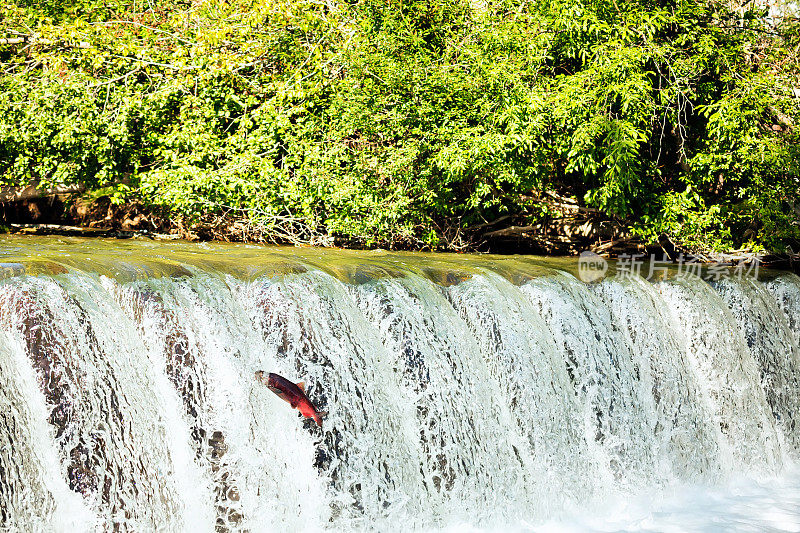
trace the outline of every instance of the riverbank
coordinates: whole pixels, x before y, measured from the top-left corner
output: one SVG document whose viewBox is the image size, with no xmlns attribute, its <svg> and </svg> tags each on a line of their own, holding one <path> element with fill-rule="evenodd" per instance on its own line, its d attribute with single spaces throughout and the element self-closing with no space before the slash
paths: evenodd
<svg viewBox="0 0 800 533">
<path fill-rule="evenodd" d="M 254 220 L 243 210 L 230 210 L 203 215 L 191 220 L 183 216 L 169 213 L 168 209 L 148 206 L 138 201 L 115 201 L 105 195 L 91 200 L 74 193 L 19 193 L 8 193 L 8 199 L 0 204 L 1 219 L 10 232 L 38 234 L 58 233 L 92 236 L 114 236 L 151 235 L 155 238 L 177 238 L 193 241 L 218 240 L 232 242 L 248 242 L 356 248 L 378 248 L 406 250 L 499 253 L 527 253 L 547 255 L 574 255 L 590 249 L 598 253 L 615 254 L 648 249 L 641 240 L 635 239 L 620 221 L 609 218 L 598 211 L 581 207 L 573 200 L 551 196 L 543 200 L 552 208 L 552 215 L 541 219 L 537 224 L 518 225 L 515 218 L 508 216 L 466 227 L 442 227 L 442 237 L 436 242 L 376 239 L 327 232 L 324 226 L 314 228 L 291 219 L 266 223 Z"/>
<path fill-rule="evenodd" d="M 0 202 L 4 232 L 17 235 L 54 235 L 95 238 L 144 239 L 159 241 L 183 240 L 192 242 L 211 241 L 343 248 L 348 249 L 375 249 L 381 246 L 365 246 L 363 240 L 325 235 L 317 235 L 305 240 L 268 228 L 253 224 L 242 218 L 216 216 L 194 223 L 174 218 L 139 203 L 116 204 L 105 196 L 90 202 L 68 194 L 51 194 L 9 202 Z M 756 254 L 743 249 L 706 252 L 676 246 L 665 236 L 656 244 L 649 245 L 630 236 L 620 224 L 612 222 L 584 220 L 582 224 L 567 210 L 560 218 L 556 218 L 549 223 L 533 227 L 513 226 L 502 220 L 486 227 L 483 233 L 464 234 L 459 247 L 448 246 L 443 242 L 437 247 L 394 246 L 385 248 L 395 250 L 495 254 L 534 254 L 554 257 L 575 256 L 588 250 L 610 259 L 634 256 L 677 262 L 687 260 L 728 265 L 749 264 L 757 259 L 762 266 L 800 273 L 800 254 Z"/>
</svg>

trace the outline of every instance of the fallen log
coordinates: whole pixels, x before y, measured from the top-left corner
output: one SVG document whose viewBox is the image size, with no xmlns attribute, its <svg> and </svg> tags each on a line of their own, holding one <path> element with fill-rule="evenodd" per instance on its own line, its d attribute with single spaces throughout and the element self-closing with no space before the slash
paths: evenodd
<svg viewBox="0 0 800 533">
<path fill-rule="evenodd" d="M 117 235 L 121 232 L 108 228 L 96 228 L 77 226 L 53 224 L 21 224 L 13 223 L 8 225 L 12 233 L 32 235 L 47 235 L 52 234 L 93 237 Z"/>
</svg>

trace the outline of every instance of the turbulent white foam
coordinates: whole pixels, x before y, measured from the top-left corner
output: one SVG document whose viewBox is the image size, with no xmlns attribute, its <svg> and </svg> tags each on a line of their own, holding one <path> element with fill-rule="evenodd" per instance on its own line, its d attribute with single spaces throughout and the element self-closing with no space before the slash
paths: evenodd
<svg viewBox="0 0 800 533">
<path fill-rule="evenodd" d="M 702 533 L 732 532 L 753 533 L 800 533 L 800 472 L 792 469 L 782 475 L 775 477 L 751 478 L 738 476 L 721 486 L 699 485 L 676 485 L 663 490 L 645 492 L 633 497 L 610 499 L 602 512 L 579 513 L 566 520 L 554 521 L 531 527 L 520 527 L 517 531 L 531 531 L 539 533 L 588 533 L 599 532 L 684 533 L 688 531 Z"/>
</svg>

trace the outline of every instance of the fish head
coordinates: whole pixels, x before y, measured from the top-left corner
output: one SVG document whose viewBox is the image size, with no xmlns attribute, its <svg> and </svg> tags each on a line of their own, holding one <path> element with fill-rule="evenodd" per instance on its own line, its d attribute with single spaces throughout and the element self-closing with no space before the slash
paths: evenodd
<svg viewBox="0 0 800 533">
<path fill-rule="evenodd" d="M 315 410 L 313 414 L 313 418 L 319 427 L 321 428 L 322 426 L 323 418 L 329 413 L 326 411 L 317 411 Z"/>
</svg>

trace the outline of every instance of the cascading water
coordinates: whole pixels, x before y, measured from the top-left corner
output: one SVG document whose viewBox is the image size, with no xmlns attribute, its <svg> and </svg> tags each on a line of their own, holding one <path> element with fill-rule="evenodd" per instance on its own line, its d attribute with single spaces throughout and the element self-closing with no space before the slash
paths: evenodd
<svg viewBox="0 0 800 533">
<path fill-rule="evenodd" d="M 565 273 L 555 273 L 554 275 L 535 278 L 521 286 L 522 291 L 546 321 L 572 380 L 572 386 L 580 402 L 586 442 L 598 479 L 606 491 L 620 484 L 638 483 L 637 476 L 651 478 L 656 461 L 653 437 L 656 433 L 655 404 L 651 391 L 641 385 L 639 372 L 635 367 L 631 350 L 620 330 L 612 320 L 609 310 L 601 302 L 582 282 Z"/>
<path fill-rule="evenodd" d="M 689 366 L 697 378 L 704 405 L 710 414 L 712 424 L 721 431 L 720 456 L 724 466 L 732 470 L 746 468 L 757 470 L 774 471 L 780 467 L 783 457 L 779 435 L 769 408 L 759 374 L 759 368 L 731 311 L 719 295 L 705 281 L 693 276 L 686 276 L 667 282 L 660 282 L 657 288 L 667 302 L 668 309 L 684 334 L 682 341 L 688 356 Z"/>
<path fill-rule="evenodd" d="M 788 450 L 800 450 L 800 350 L 786 318 L 779 310 L 774 299 L 762 285 L 748 278 L 740 279 L 733 278 L 717 281 L 714 285 L 731 310 L 740 331 L 744 334 L 747 346 L 753 358 L 758 364 L 761 380 L 761 387 L 765 393 L 767 402 L 780 429 L 779 435 L 791 442 Z"/>
<path fill-rule="evenodd" d="M 671 318 L 665 304 L 652 284 L 639 277 L 629 276 L 617 276 L 593 285 L 594 292 L 600 296 L 610 312 L 612 322 L 621 329 L 629 346 L 637 379 L 644 396 L 652 395 L 654 406 L 652 411 L 643 411 L 640 415 L 651 417 L 653 456 L 657 462 L 656 471 L 660 479 L 673 481 L 715 476 L 720 469 L 718 440 L 714 434 L 720 430 L 711 422 L 710 414 L 702 402 L 702 394 L 683 347 L 685 342 L 680 328 Z"/>
<path fill-rule="evenodd" d="M 554 512 L 587 492 L 590 486 L 590 465 L 581 418 L 581 411 L 565 365 L 547 326 L 518 288 L 497 273 L 484 271 L 471 278 L 468 283 L 460 283 L 446 288 L 446 295 L 478 341 L 479 348 L 492 379 L 498 383 L 511 408 L 519 432 L 528 439 L 527 445 L 534 460 L 528 467 L 528 477 L 532 480 L 525 489 L 539 504 L 541 511 L 551 506 Z"/>
<path fill-rule="evenodd" d="M 258 531 L 295 530 L 424 530 L 466 526 L 527 528 L 602 507 L 612 498 L 688 486 L 721 486 L 738 476 L 782 476 L 799 450 L 800 278 L 786 273 L 765 282 L 734 278 L 711 283 L 688 276 L 652 283 L 638 277 L 617 275 L 587 285 L 548 261 L 225 246 L 37 240 L 24 241 L 4 240 L 5 274 L 0 289 L 0 526 L 14 530 Z M 253 377 L 259 369 L 306 381 L 309 398 L 328 413 L 322 428 L 302 418 Z"/>
<path fill-rule="evenodd" d="M 794 335 L 798 346 L 800 346 L 800 276 L 785 275 L 774 278 L 763 285 L 774 297 L 778 305 L 782 310 L 787 321 L 787 325 Z"/>
<path fill-rule="evenodd" d="M 66 531 L 70 529 L 85 529 L 92 526 L 93 517 L 79 495 L 70 491 L 66 481 L 63 476 L 58 452 L 52 438 L 52 429 L 48 424 L 49 412 L 24 346 L 4 333 L 0 337 L 0 398 L 2 431 L 0 435 L 0 515 L 3 527 L 21 527 L 33 529 L 50 529 Z"/>
<path fill-rule="evenodd" d="M 0 320 L 12 342 L 22 345 L 38 375 L 43 398 L 50 410 L 46 420 L 51 423 L 53 445 L 59 450 L 64 481 L 96 509 L 99 521 L 111 524 L 126 524 L 140 528 L 189 524 L 201 515 L 185 513 L 188 502 L 196 497 L 199 478 L 182 432 L 184 425 L 175 404 L 175 391 L 165 383 L 164 376 L 139 348 L 140 341 L 131 322 L 126 320 L 96 277 L 66 273 L 57 279 L 44 277 L 20 277 L 8 280 L 0 297 Z"/>
<path fill-rule="evenodd" d="M 413 399 L 415 431 L 421 451 L 418 469 L 423 473 L 421 491 L 438 521 L 456 517 L 466 507 L 474 510 L 473 519 L 479 523 L 506 517 L 525 505 L 532 492 L 525 489 L 534 484 L 530 447 L 514 419 L 511 399 L 489 371 L 477 342 L 464 322 L 447 302 L 440 288 L 425 279 L 413 274 L 407 277 L 385 279 L 361 285 L 354 290 L 357 302 L 377 331 L 388 354 L 391 371 L 405 394 Z"/>
</svg>

